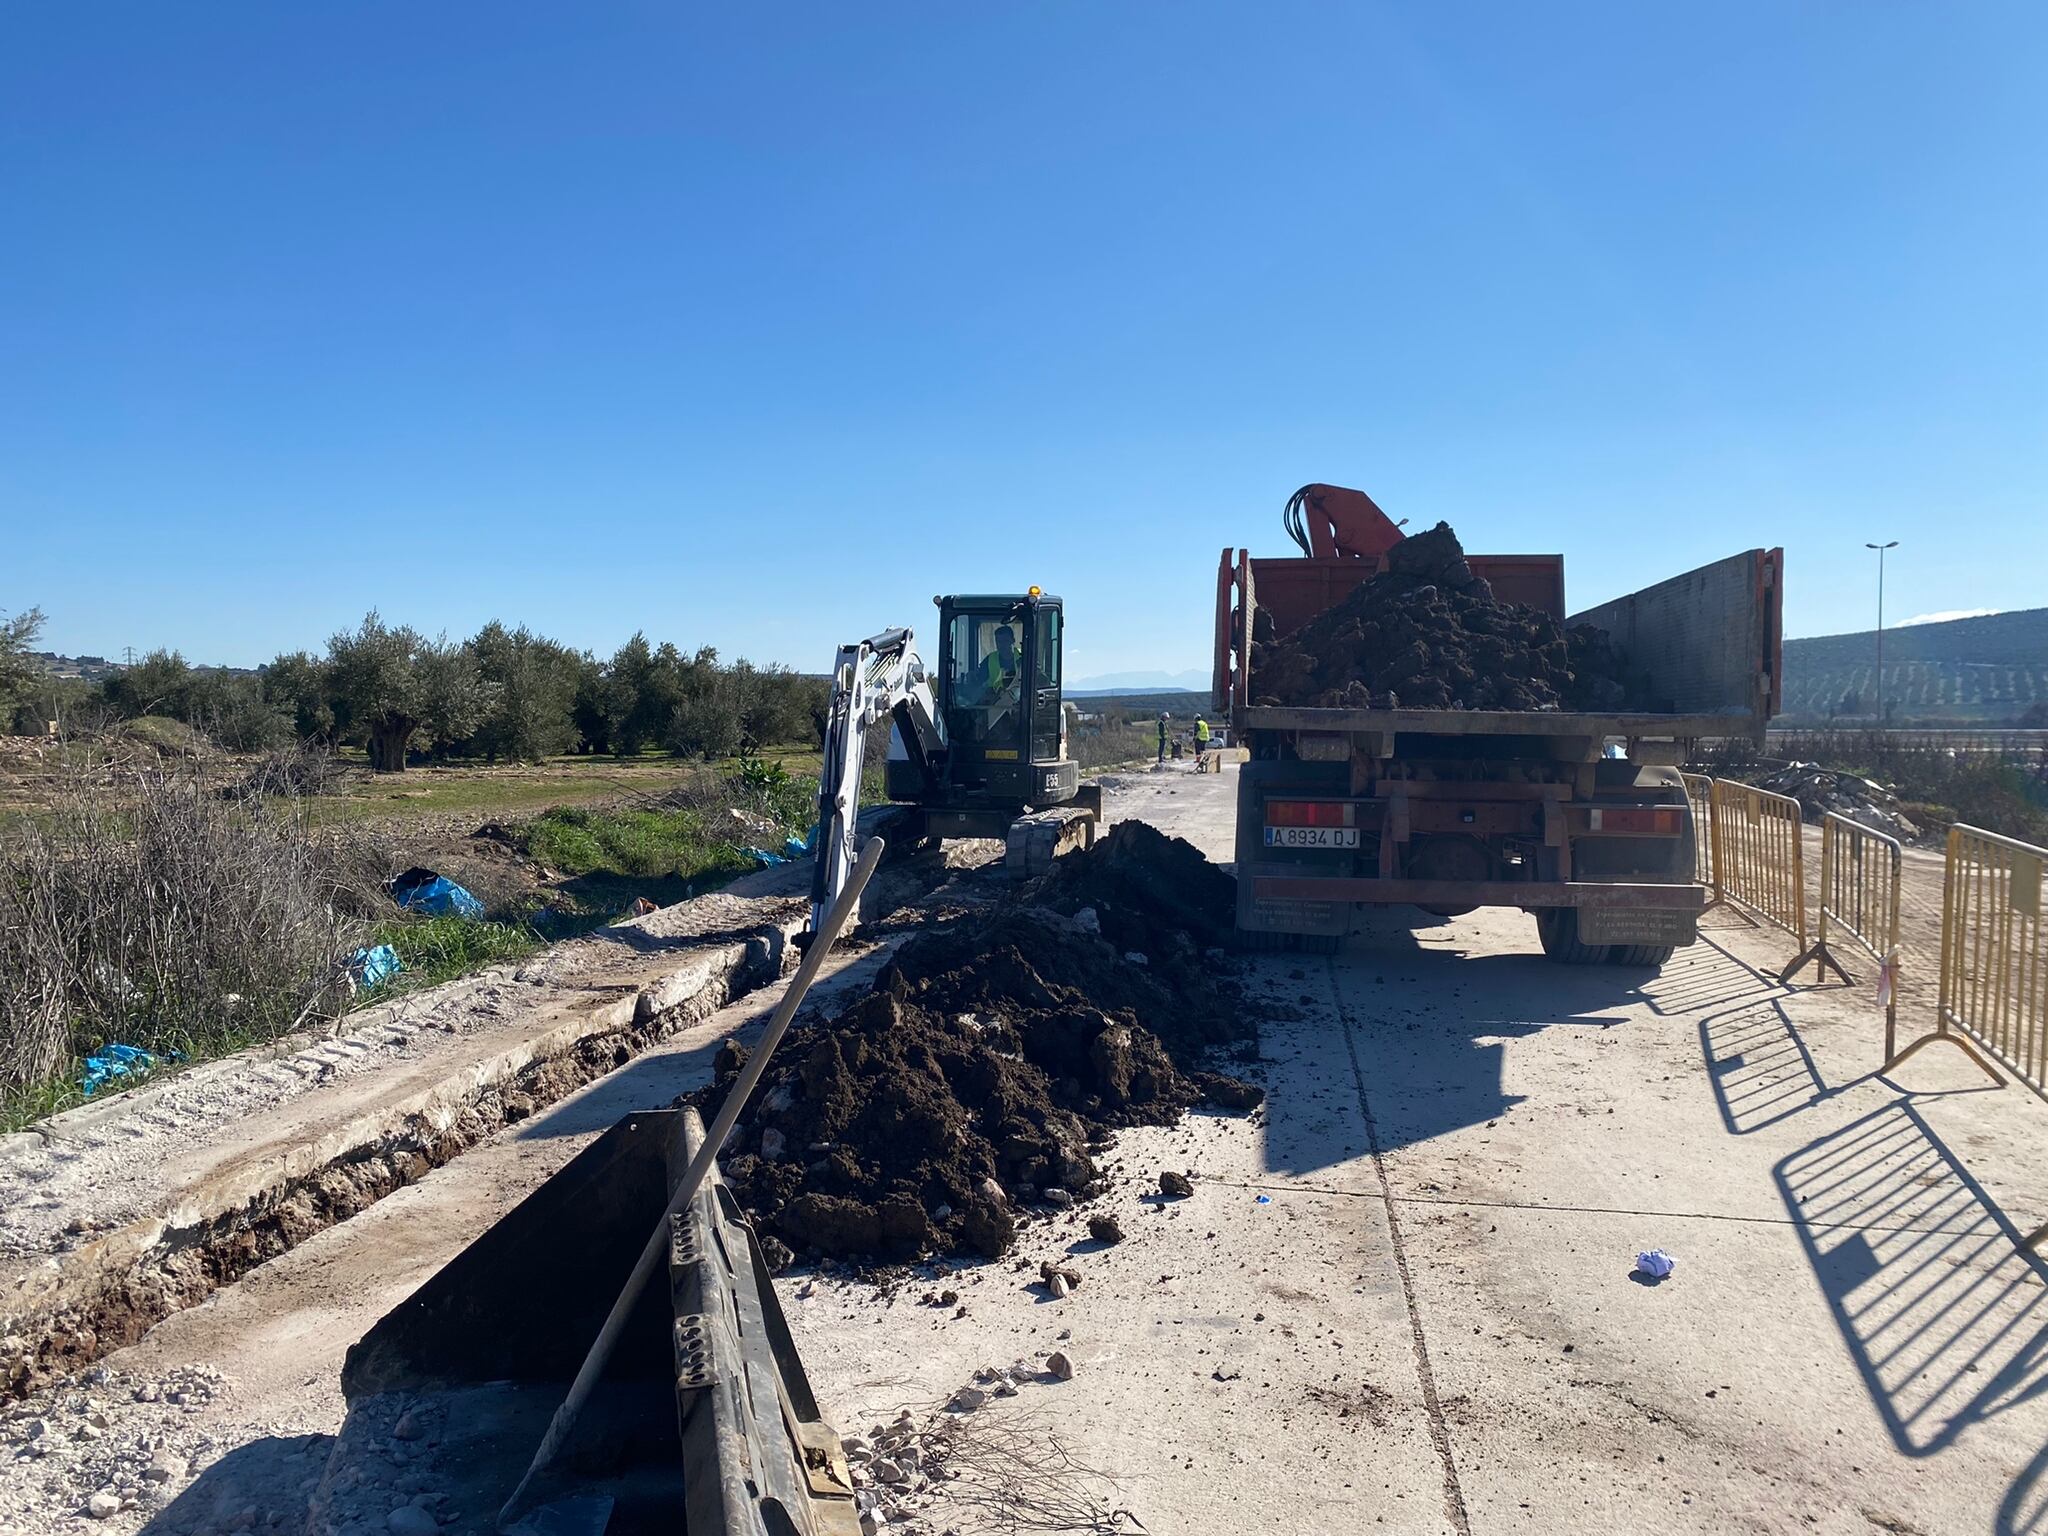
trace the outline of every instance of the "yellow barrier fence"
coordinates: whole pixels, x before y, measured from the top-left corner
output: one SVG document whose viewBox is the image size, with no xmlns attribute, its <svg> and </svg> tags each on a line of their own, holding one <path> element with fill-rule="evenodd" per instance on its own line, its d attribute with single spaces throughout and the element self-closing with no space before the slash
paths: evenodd
<svg viewBox="0 0 2048 1536">
<path fill-rule="evenodd" d="M 2042 910 L 2046 849 L 1958 823 L 1950 829 L 1945 866 L 1940 982 L 1935 1030 L 1906 1046 L 1886 1062 L 1886 1071 L 1930 1043 L 1954 1043 L 1999 1083 L 2005 1081 L 1987 1056 L 2001 1063 L 2038 1094 L 2048 1097 L 2048 957 L 2044 957 Z M 2030 1246 L 2048 1231 L 2046 1226 L 2028 1239 Z"/>
<path fill-rule="evenodd" d="M 1711 792 L 1714 781 L 1709 775 L 1681 774 L 1692 810 L 1695 842 L 1695 881 L 1718 894 L 1718 876 L 1714 866 L 1711 802 Z"/>
<path fill-rule="evenodd" d="M 1896 1048 L 1896 1000 L 1903 863 L 1903 849 L 1897 840 L 1831 811 L 1822 824 L 1822 856 L 1816 938 L 1780 976 L 1787 981 L 1809 961 L 1816 962 L 1822 981 L 1831 967 L 1845 984 L 1855 982 L 1831 946 L 1831 931 L 1860 949 L 1878 964 L 1877 998 L 1886 1015 L 1885 1057 L 1892 1058 Z"/>
<path fill-rule="evenodd" d="M 1807 939 L 1801 807 L 1794 798 L 1716 778 L 1708 791 L 1714 896 L 1708 907 L 1726 903 L 1752 919 L 1770 923 L 1792 935 L 1803 952 Z"/>
</svg>

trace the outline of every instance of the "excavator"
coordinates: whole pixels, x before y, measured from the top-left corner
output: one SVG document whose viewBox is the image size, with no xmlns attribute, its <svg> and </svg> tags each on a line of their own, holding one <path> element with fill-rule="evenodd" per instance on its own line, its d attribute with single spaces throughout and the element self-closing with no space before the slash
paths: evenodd
<svg viewBox="0 0 2048 1536">
<path fill-rule="evenodd" d="M 937 671 L 926 667 L 910 628 L 891 629 L 839 649 L 832 674 L 833 692 L 824 745 L 812 901 L 813 932 L 844 886 L 857 852 L 857 829 L 867 732 L 886 719 L 891 726 L 884 780 L 885 797 L 899 808 L 890 818 L 891 844 L 951 838 L 1000 838 L 1006 842 L 1006 867 L 1019 878 L 1039 874 L 1058 854 L 1091 845 L 1103 805 L 1100 785 L 1081 783 L 1078 765 L 1068 756 L 1069 722 L 1062 698 L 1063 610 L 1061 600 L 1032 585 L 1023 595 L 939 595 Z"/>
</svg>

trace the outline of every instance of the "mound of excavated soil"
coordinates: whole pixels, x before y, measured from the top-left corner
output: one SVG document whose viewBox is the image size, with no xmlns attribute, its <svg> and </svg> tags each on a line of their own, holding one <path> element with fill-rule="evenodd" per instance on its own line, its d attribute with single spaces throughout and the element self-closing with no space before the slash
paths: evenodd
<svg viewBox="0 0 2048 1536">
<path fill-rule="evenodd" d="M 1054 875 L 997 914 L 919 936 L 900 949 L 866 995 L 832 1019 L 790 1036 L 720 1159 L 727 1180 L 762 1231 L 800 1252 L 865 1261 L 896 1261 L 965 1249 L 995 1257 L 1011 1244 L 1020 1207 L 1045 1199 L 1061 1204 L 1099 1188 L 1091 1151 L 1116 1126 L 1169 1123 L 1198 1101 L 1249 1109 L 1261 1092 L 1195 1065 L 1207 1047 L 1254 1034 L 1233 984 L 1203 947 L 1230 918 L 1233 882 L 1189 845 L 1127 822 L 1091 850 L 1059 861 Z M 731 1041 L 718 1054 L 715 1084 L 697 1098 L 707 1118 L 715 1112 L 746 1058 Z"/>
<path fill-rule="evenodd" d="M 1255 617 L 1251 675 L 1258 703 L 1321 707 L 1504 710 L 1601 710 L 1627 707 L 1638 690 L 1607 633 L 1590 626 L 1566 627 L 1539 608 L 1495 601 L 1489 583 L 1474 574 L 1451 527 L 1441 524 L 1396 544 L 1386 557 L 1386 569 L 1357 587 L 1348 598 L 1283 639 L 1275 637 L 1263 612 Z"/>
</svg>

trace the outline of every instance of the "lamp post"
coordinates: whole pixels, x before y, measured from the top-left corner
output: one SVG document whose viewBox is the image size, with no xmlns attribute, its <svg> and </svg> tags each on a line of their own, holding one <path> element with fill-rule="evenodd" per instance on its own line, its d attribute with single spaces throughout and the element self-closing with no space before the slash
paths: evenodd
<svg viewBox="0 0 2048 1536">
<path fill-rule="evenodd" d="M 1896 539 L 1883 544 L 1866 542 L 1866 547 L 1879 553 L 1878 608 L 1876 639 L 1876 687 L 1880 728 L 1884 727 L 1888 720 L 1885 697 L 1885 683 L 1883 669 L 1883 656 L 1884 614 L 1883 601 L 1885 552 L 1899 545 Z"/>
</svg>

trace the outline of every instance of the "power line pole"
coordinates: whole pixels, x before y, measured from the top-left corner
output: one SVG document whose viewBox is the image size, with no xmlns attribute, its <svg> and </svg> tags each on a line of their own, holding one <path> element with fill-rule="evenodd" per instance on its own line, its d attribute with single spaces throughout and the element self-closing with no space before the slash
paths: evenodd
<svg viewBox="0 0 2048 1536">
<path fill-rule="evenodd" d="M 1883 663 L 1884 614 L 1883 600 L 1885 552 L 1899 545 L 1896 539 L 1883 544 L 1866 542 L 1866 548 L 1876 550 L 1879 556 L 1877 629 L 1876 634 L 1876 686 L 1880 729 L 1889 723 L 1885 697 L 1885 681 Z"/>
</svg>

